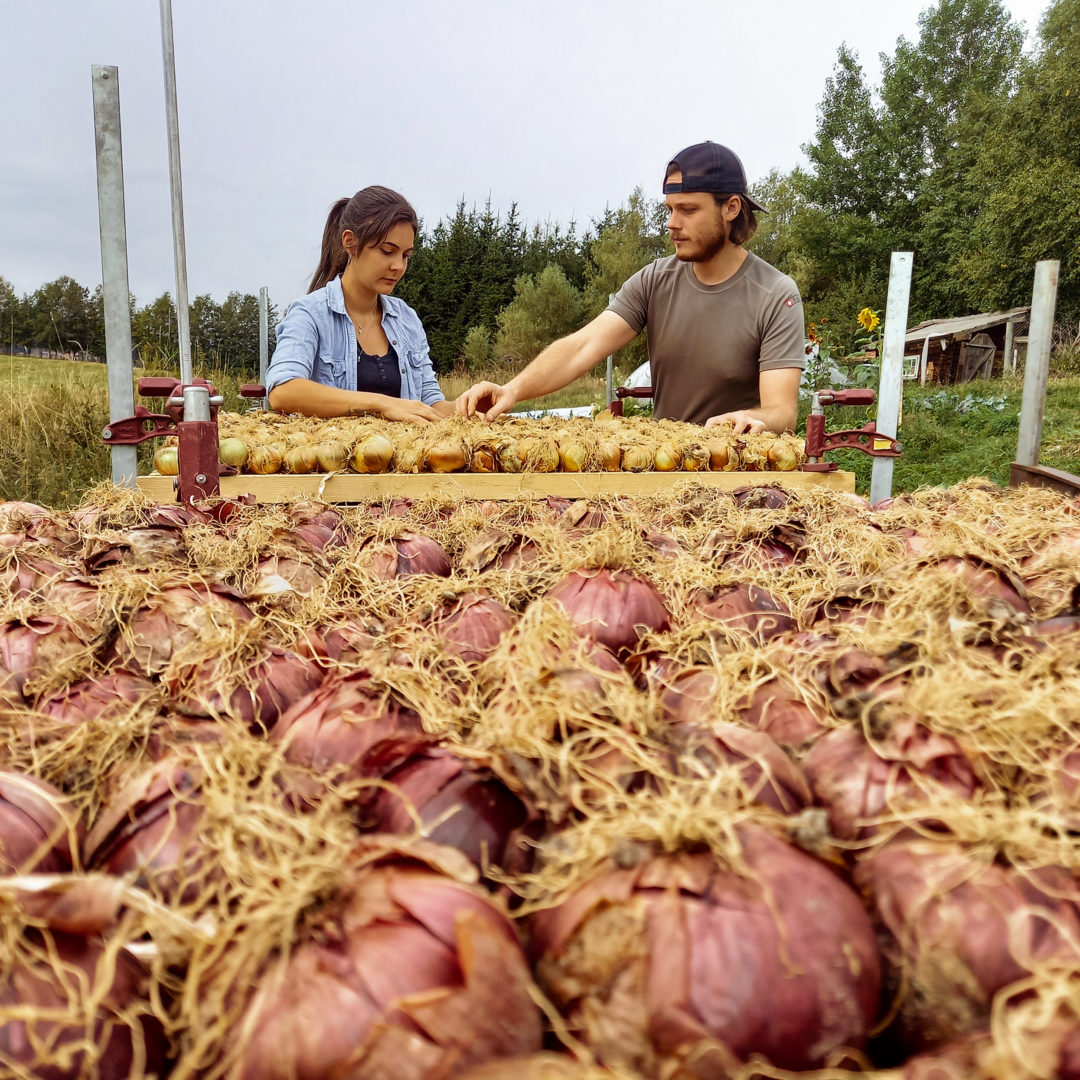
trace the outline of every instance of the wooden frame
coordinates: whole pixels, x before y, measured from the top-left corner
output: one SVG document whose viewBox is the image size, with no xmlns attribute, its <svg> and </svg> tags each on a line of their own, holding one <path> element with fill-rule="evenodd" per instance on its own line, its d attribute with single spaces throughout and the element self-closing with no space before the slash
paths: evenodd
<svg viewBox="0 0 1080 1080">
<path fill-rule="evenodd" d="M 683 488 L 707 487 L 719 490 L 731 490 L 750 485 L 767 485 L 798 489 L 821 487 L 848 493 L 855 492 L 855 473 L 839 470 L 831 472 L 644 472 L 480 474 L 469 473 L 413 474 L 241 475 L 221 478 L 221 495 L 254 494 L 258 502 L 271 502 L 306 496 L 336 503 L 360 502 L 395 497 L 417 498 L 435 494 L 457 499 L 505 499 L 556 496 L 578 498 L 602 495 L 642 496 L 668 493 Z M 174 476 L 153 475 L 138 477 L 138 489 L 160 502 L 175 501 Z"/>
</svg>

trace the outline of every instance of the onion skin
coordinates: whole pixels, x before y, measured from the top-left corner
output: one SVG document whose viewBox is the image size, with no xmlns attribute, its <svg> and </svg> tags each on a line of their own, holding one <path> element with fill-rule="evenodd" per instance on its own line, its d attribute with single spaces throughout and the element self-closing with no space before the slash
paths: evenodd
<svg viewBox="0 0 1080 1080">
<path fill-rule="evenodd" d="M 244 441 L 238 438 L 224 438 L 219 443 L 219 460 L 222 464 L 240 469 L 246 464 L 248 453 L 248 446 Z"/>
<path fill-rule="evenodd" d="M 130 1076 L 165 1075 L 167 1041 L 160 1023 L 150 1013 L 149 1001 L 134 1009 L 145 993 L 146 971 L 127 951 L 120 949 L 111 962 L 106 947 L 98 938 L 54 931 L 46 934 L 32 929 L 27 934 L 43 950 L 48 939 L 58 961 L 56 968 L 37 957 L 33 962 L 18 960 L 6 967 L 4 980 L 0 984 L 0 1013 L 6 1017 L 0 1028 L 0 1056 L 8 1066 L 22 1066 L 17 1074 L 41 1080 L 76 1080 L 91 1075 L 105 1080 L 119 1080 Z M 70 1015 L 75 1022 L 65 1024 L 54 1017 Z M 22 1018 L 29 1012 L 38 1018 L 28 1021 Z M 12 1017 L 8 1010 L 23 1014 Z"/>
<path fill-rule="evenodd" d="M 639 628 L 658 632 L 667 629 L 670 623 L 669 613 L 657 590 L 646 580 L 626 571 L 603 569 L 573 571 L 547 593 L 547 598 L 555 602 L 568 614 L 578 633 L 594 640 L 615 651 L 630 649 L 638 643 Z"/>
<path fill-rule="evenodd" d="M 966 800 L 972 797 L 979 785 L 974 772 L 956 739 L 929 731 L 910 717 L 900 717 L 891 724 L 887 733 L 870 744 L 860 729 L 837 729 L 822 736 L 803 760 L 803 768 L 818 802 L 827 808 L 833 834 L 844 839 L 868 838 L 878 831 L 870 820 L 887 814 L 891 807 L 932 800 L 935 791 L 947 791 Z"/>
<path fill-rule="evenodd" d="M 386 472 L 390 469 L 394 454 L 394 446 L 386 437 L 373 433 L 361 441 L 354 450 L 351 461 L 353 469 L 357 472 L 363 474 L 376 474 Z"/>
<path fill-rule="evenodd" d="M 277 445 L 261 445 L 250 448 L 247 465 L 251 472 L 266 475 L 279 473 L 282 465 L 283 455 Z"/>
<path fill-rule="evenodd" d="M 157 447 L 153 456 L 153 465 L 156 471 L 163 475 L 179 475 L 178 447 L 174 445 Z"/>
<path fill-rule="evenodd" d="M 71 872 L 73 865 L 71 842 L 73 838 L 78 845 L 81 838 L 81 825 L 69 800 L 50 784 L 26 774 L 0 771 L 0 874 L 34 873 L 45 874 Z"/>
<path fill-rule="evenodd" d="M 350 455 L 349 448 L 342 442 L 335 440 L 329 440 L 316 445 L 315 450 L 318 467 L 321 472 L 335 472 L 344 471 L 348 466 Z"/>
<path fill-rule="evenodd" d="M 1054 866 L 1020 871 L 1004 864 L 989 862 L 955 842 L 912 838 L 891 841 L 856 866 L 855 883 L 872 895 L 879 918 L 888 932 L 883 954 L 894 968 L 904 967 L 917 989 L 900 1002 L 899 1026 L 910 1049 L 930 1048 L 986 1025 L 993 995 L 1000 989 L 1027 976 L 1033 968 L 1050 963 L 1077 965 L 1080 929 L 1075 878 Z"/>
<path fill-rule="evenodd" d="M 73 623 L 61 617 L 43 615 L 29 617 L 23 620 L 13 619 L 0 625 L 0 704 L 20 705 L 29 700 L 25 696 L 25 688 L 28 682 L 44 675 L 55 666 L 85 650 L 85 646 Z"/>
<path fill-rule="evenodd" d="M 731 1057 L 717 1059 L 702 1040 L 718 1040 L 736 1060 L 760 1053 L 782 1069 L 818 1067 L 836 1047 L 863 1043 L 877 1011 L 880 979 L 877 949 L 872 926 L 857 896 L 824 866 L 755 826 L 737 829 L 748 874 L 742 878 L 707 853 L 655 856 L 631 869 L 604 869 L 560 904 L 531 918 L 532 948 L 541 982 L 562 1010 L 575 1034 L 607 1064 L 632 1068 L 647 1076 L 722 1077 Z"/>
<path fill-rule="evenodd" d="M 286 471 L 291 474 L 309 474 L 315 472 L 318 465 L 318 456 L 316 448 L 311 445 L 297 445 L 289 449 L 284 456 L 283 463 Z"/>
<path fill-rule="evenodd" d="M 502 637 L 515 623 L 517 617 L 508 609 L 488 595 L 480 592 L 468 592 L 446 604 L 432 619 L 432 628 L 454 654 L 467 663 L 473 664 L 481 662 L 495 649 Z"/>
<path fill-rule="evenodd" d="M 768 734 L 778 742 L 794 747 L 799 747 L 831 729 L 795 690 L 792 686 L 777 677 L 760 686 L 741 707 L 737 715 L 740 721 Z"/>
<path fill-rule="evenodd" d="M 106 720 L 111 716 L 125 713 L 156 695 L 155 684 L 142 676 L 121 670 L 117 670 L 97 677 L 81 681 L 39 703 L 38 711 L 66 726 L 75 727 L 91 721 Z"/>
<path fill-rule="evenodd" d="M 353 1076 L 373 1080 L 426 1080 L 430 1077 L 447 1077 L 490 1060 L 539 1051 L 542 1037 L 540 1015 L 530 996 L 531 978 L 510 922 L 481 889 L 399 857 L 353 873 L 291 951 L 284 973 L 272 968 L 254 994 L 244 1026 L 253 1036 L 243 1047 L 235 1074 L 238 1080 L 322 1080 L 334 1076 Z"/>
<path fill-rule="evenodd" d="M 422 534 L 405 532 L 395 538 L 373 546 L 369 556 L 369 573 L 381 580 L 388 580 L 413 574 L 430 574 L 447 578 L 452 572 L 452 567 L 444 549 L 434 540 Z"/>
<path fill-rule="evenodd" d="M 468 468 L 469 460 L 468 452 L 462 440 L 454 437 L 443 437 L 428 448 L 424 456 L 425 467 L 429 472 L 439 473 L 462 472 Z"/>
<path fill-rule="evenodd" d="M 713 590 L 698 590 L 691 599 L 694 609 L 704 618 L 717 622 L 734 634 L 750 636 L 764 642 L 798 627 L 785 604 L 763 589 L 753 585 L 737 584 Z"/>
</svg>

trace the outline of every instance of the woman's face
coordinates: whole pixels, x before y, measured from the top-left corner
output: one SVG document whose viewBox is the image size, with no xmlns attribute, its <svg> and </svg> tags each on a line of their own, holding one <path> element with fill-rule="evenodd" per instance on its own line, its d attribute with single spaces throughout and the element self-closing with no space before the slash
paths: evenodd
<svg viewBox="0 0 1080 1080">
<path fill-rule="evenodd" d="M 405 272 L 415 241 L 415 232 L 408 222 L 399 222 L 393 226 L 382 240 L 353 252 L 351 265 L 358 281 L 379 294 L 389 295 Z"/>
</svg>

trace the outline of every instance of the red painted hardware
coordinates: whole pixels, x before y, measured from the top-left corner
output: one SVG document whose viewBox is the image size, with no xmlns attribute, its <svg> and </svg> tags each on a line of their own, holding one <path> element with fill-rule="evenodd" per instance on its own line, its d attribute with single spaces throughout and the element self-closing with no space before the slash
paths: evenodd
<svg viewBox="0 0 1080 1080">
<path fill-rule="evenodd" d="M 811 415 L 807 416 L 805 446 L 807 462 L 800 466 L 800 471 L 825 472 L 837 470 L 836 463 L 823 460 L 823 455 L 833 450 L 846 449 L 858 450 L 874 457 L 899 457 L 903 446 L 896 440 L 877 432 L 875 423 L 871 421 L 861 428 L 825 433 L 824 405 L 871 405 L 876 398 L 872 389 L 854 389 L 840 390 L 824 389 L 814 393 Z"/>
</svg>

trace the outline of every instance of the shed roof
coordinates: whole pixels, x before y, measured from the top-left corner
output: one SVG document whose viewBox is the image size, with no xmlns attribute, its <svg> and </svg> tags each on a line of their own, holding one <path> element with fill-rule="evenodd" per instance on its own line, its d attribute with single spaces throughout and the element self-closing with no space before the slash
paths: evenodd
<svg viewBox="0 0 1080 1080">
<path fill-rule="evenodd" d="M 1028 321 L 1031 309 L 1030 305 L 1003 311 L 963 316 L 946 319 L 932 320 L 922 323 L 907 331 L 904 343 L 922 342 L 928 337 L 950 337 L 960 334 L 969 334 L 1013 320 L 1019 323 Z"/>
</svg>

